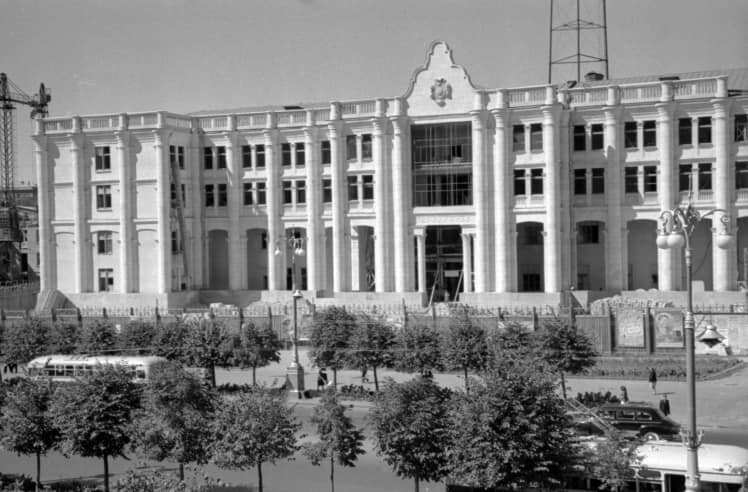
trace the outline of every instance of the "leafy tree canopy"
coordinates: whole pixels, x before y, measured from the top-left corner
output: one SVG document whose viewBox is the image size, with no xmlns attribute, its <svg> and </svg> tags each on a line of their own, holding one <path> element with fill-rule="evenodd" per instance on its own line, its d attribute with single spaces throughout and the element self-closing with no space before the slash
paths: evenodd
<svg viewBox="0 0 748 492">
<path fill-rule="evenodd" d="M 82 333 L 77 322 L 57 320 L 50 328 L 48 334 L 48 346 L 47 351 L 51 354 L 75 354 L 81 342 Z"/>
<path fill-rule="evenodd" d="M 253 368 L 253 383 L 256 383 L 255 376 L 255 368 L 266 366 L 272 362 L 280 362 L 280 350 L 284 347 L 276 332 L 267 324 L 263 324 L 258 326 L 251 322 L 245 322 L 242 326 L 239 334 L 234 337 L 231 358 L 232 364 L 244 368 Z"/>
<path fill-rule="evenodd" d="M 15 453 L 28 455 L 33 454 L 39 454 L 43 455 L 57 445 L 60 439 L 60 431 L 54 424 L 49 412 L 53 391 L 49 383 L 45 381 L 26 379 L 21 379 L 7 390 L 0 416 L 0 441 L 3 447 Z"/>
<path fill-rule="evenodd" d="M 559 320 L 546 322 L 541 330 L 537 335 L 542 357 L 552 366 L 561 371 L 576 374 L 595 364 L 596 353 L 590 339 L 584 334 L 579 332 L 567 324 Z"/>
<path fill-rule="evenodd" d="M 354 316 L 343 308 L 334 306 L 316 312 L 312 322 L 311 343 L 313 348 L 311 352 L 312 361 L 319 367 L 330 367 L 336 370 L 345 366 L 347 359 L 348 342 L 350 335 L 356 327 L 356 320 Z"/>
<path fill-rule="evenodd" d="M 117 349 L 118 341 L 117 333 L 112 323 L 106 319 L 97 319 L 92 322 L 84 324 L 81 343 L 79 347 L 79 352 L 86 354 L 110 354 Z"/>
<path fill-rule="evenodd" d="M 39 318 L 32 317 L 17 324 L 11 324 L 5 328 L 2 341 L 2 353 L 7 364 L 23 364 L 38 356 L 46 354 L 47 346 L 46 328 Z"/>
<path fill-rule="evenodd" d="M 429 325 L 423 324 L 417 324 L 413 326 L 406 325 L 399 332 L 397 336 L 397 346 L 395 366 L 398 370 L 406 372 L 418 372 L 423 375 L 429 370 L 441 368 L 441 351 L 439 334 Z"/>
<path fill-rule="evenodd" d="M 146 354 L 151 353 L 151 348 L 155 335 L 155 329 L 153 324 L 144 320 L 131 320 L 123 326 L 118 338 L 118 345 L 121 350 L 129 354 Z"/>
<path fill-rule="evenodd" d="M 189 364 L 185 347 L 188 334 L 188 326 L 180 319 L 163 323 L 157 325 L 152 343 L 153 354 L 172 360 L 176 360 L 185 364 Z"/>
<path fill-rule="evenodd" d="M 342 466 L 353 467 L 358 456 L 365 453 L 363 446 L 364 436 L 362 431 L 354 426 L 349 416 L 345 414 L 346 408 L 337 401 L 334 390 L 330 389 L 323 393 L 320 404 L 315 407 L 311 422 L 315 426 L 319 441 L 305 446 L 304 451 L 314 465 L 319 465 L 323 459 L 330 458 Z"/>
<path fill-rule="evenodd" d="M 466 310 L 453 314 L 450 325 L 443 338 L 442 359 L 445 368 L 450 370 L 461 369 L 466 373 L 470 370 L 480 370 L 485 367 L 488 355 L 488 349 L 485 332 L 479 325 L 473 324 Z"/>
</svg>

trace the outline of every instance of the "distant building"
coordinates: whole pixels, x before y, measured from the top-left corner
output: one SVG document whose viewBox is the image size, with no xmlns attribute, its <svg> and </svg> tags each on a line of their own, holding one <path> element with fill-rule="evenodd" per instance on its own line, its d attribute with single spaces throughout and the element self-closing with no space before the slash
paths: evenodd
<svg viewBox="0 0 748 492">
<path fill-rule="evenodd" d="M 38 181 L 42 289 L 57 289 L 80 300 L 100 297 L 100 292 L 177 299 L 180 291 L 280 291 L 292 288 L 291 252 L 283 241 L 290 234 L 306 238 L 305 255 L 295 258 L 302 289 L 323 297 L 345 292 L 372 291 L 421 298 L 426 295 L 473 298 L 540 292 L 553 296 L 573 285 L 577 290 L 682 289 L 685 283 L 680 252 L 655 248 L 659 213 L 691 198 L 699 209 L 724 208 L 727 230 L 720 220 L 701 222 L 694 234 L 694 276 L 709 291 L 731 291 L 745 280 L 744 252 L 748 250 L 748 69 L 582 82 L 575 85 L 485 89 L 474 84 L 443 42 L 434 42 L 401 97 L 198 113 L 182 115 L 162 111 L 44 119 L 35 134 Z M 715 248 L 715 237 L 727 233 L 737 235 L 728 250 Z"/>
</svg>

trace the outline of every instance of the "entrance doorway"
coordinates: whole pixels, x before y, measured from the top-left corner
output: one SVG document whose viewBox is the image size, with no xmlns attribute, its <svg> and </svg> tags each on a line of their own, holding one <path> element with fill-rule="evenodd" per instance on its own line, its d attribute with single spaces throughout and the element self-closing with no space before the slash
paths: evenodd
<svg viewBox="0 0 748 492">
<path fill-rule="evenodd" d="M 463 291 L 464 283 L 462 278 L 463 268 L 461 226 L 428 226 L 426 230 L 425 246 L 426 260 L 426 281 L 427 293 L 430 297 L 433 291 L 433 302 L 444 302 L 453 301 L 459 292 Z"/>
</svg>

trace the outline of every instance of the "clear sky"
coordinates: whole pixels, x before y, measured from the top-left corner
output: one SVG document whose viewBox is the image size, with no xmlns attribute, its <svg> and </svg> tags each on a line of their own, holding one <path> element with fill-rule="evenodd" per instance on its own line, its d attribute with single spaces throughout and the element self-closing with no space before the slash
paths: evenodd
<svg viewBox="0 0 748 492">
<path fill-rule="evenodd" d="M 30 95 L 36 92 L 41 81 L 52 89 L 51 116 L 94 114 L 162 109 L 175 112 L 402 95 L 413 71 L 424 62 L 428 43 L 439 38 L 451 45 L 456 63 L 466 67 L 476 85 L 494 88 L 547 82 L 549 0 L 183 0 L 0 0 L 0 70 Z M 610 77 L 616 77 L 748 66 L 748 0 L 607 0 Z M 32 179 L 28 111 L 21 107 L 17 113 L 17 176 L 24 180 Z M 589 0 L 583 0 L 583 10 L 595 14 Z"/>
</svg>

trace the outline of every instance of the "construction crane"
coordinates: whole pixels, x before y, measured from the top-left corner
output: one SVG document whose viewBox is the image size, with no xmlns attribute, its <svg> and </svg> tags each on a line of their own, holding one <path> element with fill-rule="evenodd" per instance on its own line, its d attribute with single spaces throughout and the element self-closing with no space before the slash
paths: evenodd
<svg viewBox="0 0 748 492">
<path fill-rule="evenodd" d="M 0 281 L 18 281 L 20 276 L 19 245 L 22 239 L 16 200 L 14 178 L 15 163 L 14 144 L 14 112 L 16 103 L 31 107 L 31 118 L 43 117 L 47 115 L 47 106 L 51 99 L 51 95 L 45 88 L 44 83 L 40 85 L 39 92 L 33 96 L 29 96 L 12 82 L 5 73 L 0 73 Z"/>
</svg>

